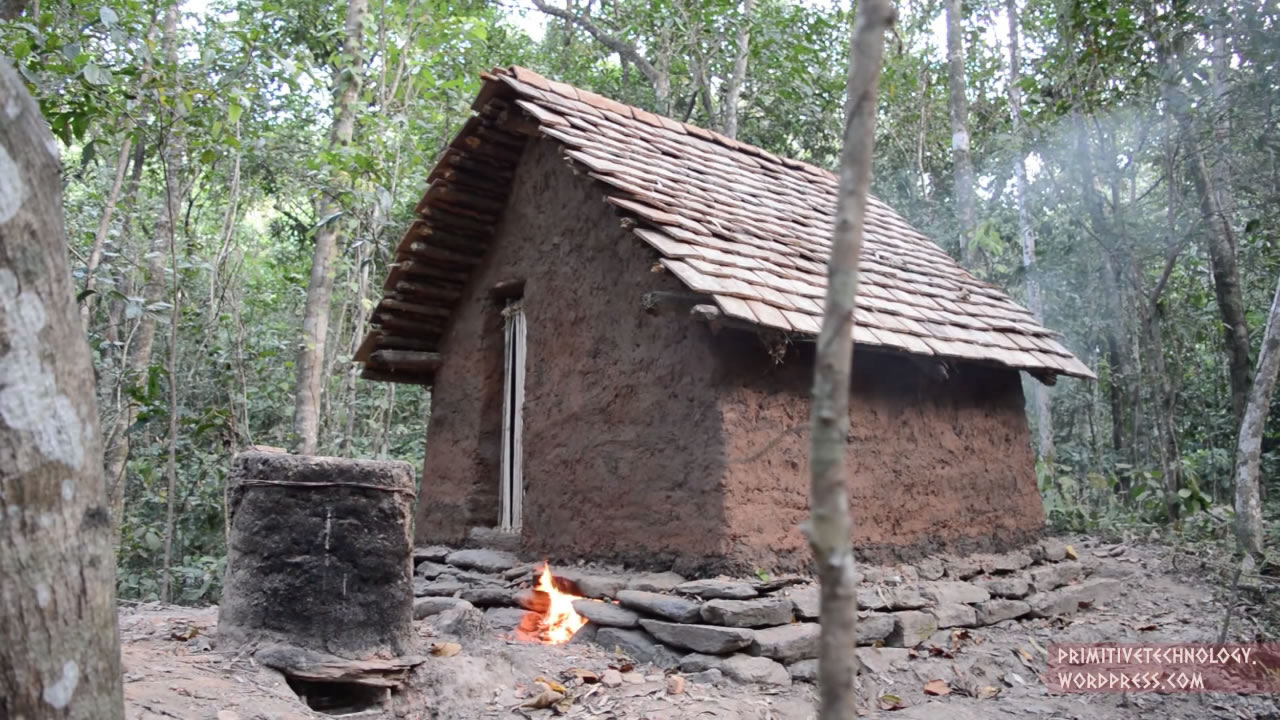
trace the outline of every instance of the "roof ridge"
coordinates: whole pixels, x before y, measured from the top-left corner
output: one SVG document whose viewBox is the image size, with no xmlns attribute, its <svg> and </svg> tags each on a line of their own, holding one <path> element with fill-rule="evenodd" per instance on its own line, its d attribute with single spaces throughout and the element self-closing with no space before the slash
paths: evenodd
<svg viewBox="0 0 1280 720">
<path fill-rule="evenodd" d="M 831 171 L 804 161 L 775 154 L 757 146 L 731 138 L 719 132 L 648 111 L 642 108 L 617 101 L 569 84 L 551 80 L 531 69 L 514 64 L 504 68 L 494 68 L 491 73 L 501 75 L 506 75 L 545 92 L 551 92 L 566 98 L 583 102 L 599 110 L 610 110 L 628 118 L 673 129 L 672 125 L 679 127 L 682 132 L 700 137 L 729 149 L 747 153 L 785 167 L 800 170 L 838 182 L 838 176 Z M 657 123 L 646 120 L 645 116 L 651 116 Z"/>
</svg>

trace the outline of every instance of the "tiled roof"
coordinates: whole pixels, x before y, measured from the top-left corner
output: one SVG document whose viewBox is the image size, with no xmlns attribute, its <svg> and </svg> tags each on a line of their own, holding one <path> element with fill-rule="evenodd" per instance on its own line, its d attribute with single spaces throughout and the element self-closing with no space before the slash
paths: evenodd
<svg viewBox="0 0 1280 720">
<path fill-rule="evenodd" d="M 728 318 L 800 335 L 816 335 L 820 326 L 837 186 L 837 176 L 815 166 L 781 157 L 714 132 L 662 117 L 543 77 L 522 67 L 484 74 L 485 84 L 473 107 L 479 113 L 469 121 L 431 176 L 431 185 L 417 209 L 425 216 L 406 235 L 373 322 L 384 327 L 370 334 L 356 359 L 366 362 L 366 376 L 401 379 L 370 356 L 379 349 L 396 348 L 394 326 L 415 320 L 434 319 L 441 335 L 457 290 L 427 267 L 442 257 L 456 271 L 465 258 L 446 257 L 452 251 L 414 252 L 466 225 L 495 225 L 502 206 L 493 207 L 492 193 L 469 183 L 468 178 L 494 177 L 509 180 L 526 134 L 559 141 L 569 159 L 601 183 L 602 194 L 625 215 L 635 218 L 634 233 L 662 256 L 661 263 L 693 291 L 706 294 Z M 888 206 L 873 196 L 869 201 L 852 340 L 860 344 L 920 355 L 992 363 L 1030 371 L 1043 378 L 1063 374 L 1092 379 L 1094 375 L 1027 311 L 994 286 L 978 280 Z M 405 310 L 405 268 L 412 267 L 417 284 L 443 290 L 430 301 L 439 311 Z"/>
</svg>

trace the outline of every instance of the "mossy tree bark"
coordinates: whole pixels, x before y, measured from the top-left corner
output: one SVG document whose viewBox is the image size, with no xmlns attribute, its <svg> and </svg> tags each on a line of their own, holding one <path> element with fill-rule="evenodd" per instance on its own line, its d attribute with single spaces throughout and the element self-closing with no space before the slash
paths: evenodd
<svg viewBox="0 0 1280 720">
<path fill-rule="evenodd" d="M 67 257 L 58 148 L 37 107 L 11 65 L 0 58 L 0 480 L 0 624 L 0 718 L 114 720 L 124 717 L 116 618 L 113 544 L 103 476 L 101 441 L 89 350 L 76 307 Z"/>
</svg>

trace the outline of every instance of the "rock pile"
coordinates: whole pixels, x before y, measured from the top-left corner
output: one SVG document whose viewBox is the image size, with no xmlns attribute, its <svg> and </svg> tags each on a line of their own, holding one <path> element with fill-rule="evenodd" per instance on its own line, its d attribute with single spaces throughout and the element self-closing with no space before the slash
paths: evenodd
<svg viewBox="0 0 1280 720">
<path fill-rule="evenodd" d="M 765 579 L 686 579 L 673 573 L 624 574 L 603 569 L 551 568 L 558 588 L 588 599 L 575 601 L 574 608 L 590 622 L 574 636 L 573 642 L 590 641 L 660 667 L 678 667 L 695 681 L 726 677 L 736 681 L 783 685 L 813 678 L 820 630 L 818 587 L 807 578 L 796 576 Z M 1019 619 L 1065 616 L 1108 600 L 1122 590 L 1118 579 L 1091 576 L 1091 568 L 1059 541 L 1045 540 L 1018 552 L 927 560 L 914 565 L 865 568 L 857 594 L 859 609 L 857 645 L 908 649 L 922 644 L 940 629 L 985 626 Z M 416 549 L 415 617 L 481 608 L 490 625 L 502 630 L 515 629 L 529 610 L 539 611 L 529 587 L 541 565 L 524 563 L 514 554 L 505 551 L 432 547 Z"/>
</svg>

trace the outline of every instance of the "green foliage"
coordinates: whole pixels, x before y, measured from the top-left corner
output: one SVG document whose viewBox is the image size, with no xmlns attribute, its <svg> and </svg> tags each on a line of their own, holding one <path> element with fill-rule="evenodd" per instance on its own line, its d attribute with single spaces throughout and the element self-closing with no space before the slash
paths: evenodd
<svg viewBox="0 0 1280 720">
<path fill-rule="evenodd" d="M 658 110 L 658 90 L 635 66 L 571 23 L 545 17 L 541 37 L 529 37 L 514 9 L 469 0 L 398 0 L 373 5 L 365 26 L 355 143 L 329 147 L 334 72 L 347 67 L 341 58 L 343 4 L 279 0 L 213 0 L 200 15 L 183 15 L 166 60 L 162 7 L 135 1 L 42 3 L 39 14 L 0 24 L 0 39 L 64 147 L 67 223 L 79 302 L 91 305 L 89 332 L 109 453 L 127 438 L 120 594 L 158 597 L 166 504 L 175 502 L 174 593 L 186 603 L 215 600 L 225 551 L 223 490 L 229 455 L 249 444 L 289 446 L 298 333 L 315 229 L 337 221 L 345 234 L 336 267 L 321 452 L 420 461 L 428 395 L 356 379 L 349 361 L 427 172 L 467 115 L 480 72 L 513 62 L 616 99 Z M 1217 516 L 1231 500 L 1236 427 L 1230 406 L 1221 322 L 1194 188 L 1184 167 L 1191 141 L 1224 167 L 1249 328 L 1256 344 L 1280 264 L 1280 115 L 1273 111 L 1280 69 L 1280 19 L 1274 4 L 1107 3 L 1100 0 L 1021 1 L 1025 138 L 1011 134 L 1004 2 L 965 3 L 971 147 L 979 187 L 975 244 L 982 259 L 970 271 L 1022 298 L 1029 278 L 1042 287 L 1047 325 L 1099 373 L 1097 384 L 1063 381 L 1051 390 L 1056 454 L 1037 473 L 1049 521 L 1061 529 L 1115 531 L 1166 523 L 1165 472 L 1177 474 L 1172 499 L 1187 527 Z M 723 129 L 741 29 L 751 29 L 739 108 L 739 138 L 779 154 L 833 168 L 840 148 L 850 13 L 847 4 L 757 0 L 749 17 L 731 0 L 610 0 L 567 4 L 669 76 L 669 114 L 701 125 Z M 873 190 L 951 252 L 959 256 L 941 9 L 936 0 L 902 0 L 881 83 Z M 168 498 L 169 322 L 178 324 L 177 497 Z M 1024 269 L 1012 179 L 1014 160 L 1025 157 L 1031 170 L 1025 199 L 1038 269 Z M 154 243 L 168 185 L 182 198 L 172 278 L 166 242 Z M 1187 129 L 1169 113 L 1160 83 L 1173 73 L 1191 108 Z M 85 290 L 100 218 L 111 204 L 93 290 Z M 1280 436 L 1268 431 L 1263 476 L 1275 485 Z M 1156 419 L 1167 409 L 1173 436 L 1171 458 L 1162 462 Z M 136 370 L 140 327 L 157 324 L 150 360 Z M 1217 78 L 1210 52 L 1215 36 L 1232 58 Z M 121 147 L 129 143 L 117 201 L 110 200 Z M 148 277 L 152 254 L 164 245 L 163 272 Z M 338 211 L 319 217 L 317 197 L 334 198 Z"/>
</svg>

